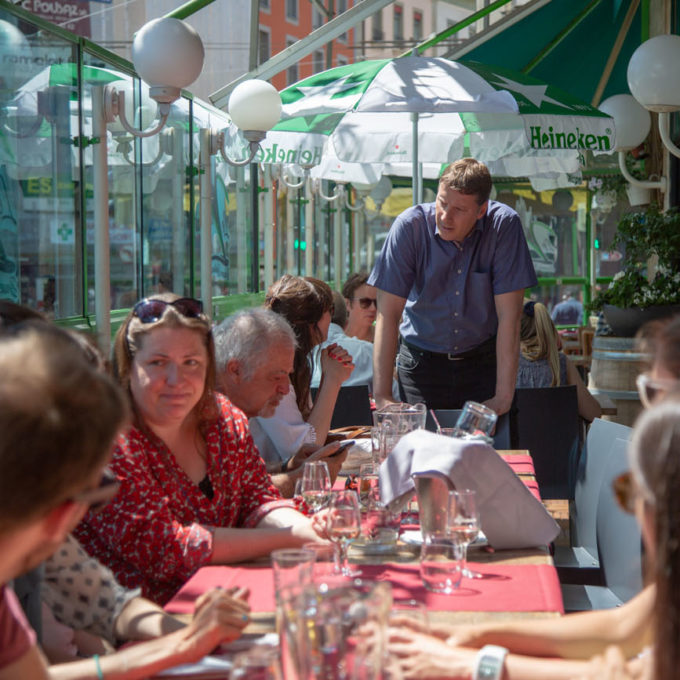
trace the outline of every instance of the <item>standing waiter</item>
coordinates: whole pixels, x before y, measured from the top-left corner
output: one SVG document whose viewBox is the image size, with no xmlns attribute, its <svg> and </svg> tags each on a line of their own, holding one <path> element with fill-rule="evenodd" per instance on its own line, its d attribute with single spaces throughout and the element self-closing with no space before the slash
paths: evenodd
<svg viewBox="0 0 680 680">
<path fill-rule="evenodd" d="M 449 165 L 440 178 L 436 202 L 416 205 L 403 212 L 394 222 L 368 281 L 378 289 L 378 309 L 374 347 L 374 394 L 378 408 L 391 400 L 391 383 L 395 356 L 399 348 L 397 366 L 401 399 L 410 403 L 425 402 L 430 409 L 460 408 L 467 399 L 483 402 L 499 414 L 507 412 L 513 399 L 519 354 L 519 328 L 524 288 L 536 286 L 537 280 L 518 214 L 508 206 L 489 199 L 492 183 L 488 167 L 474 159 L 466 158 Z"/>
</svg>

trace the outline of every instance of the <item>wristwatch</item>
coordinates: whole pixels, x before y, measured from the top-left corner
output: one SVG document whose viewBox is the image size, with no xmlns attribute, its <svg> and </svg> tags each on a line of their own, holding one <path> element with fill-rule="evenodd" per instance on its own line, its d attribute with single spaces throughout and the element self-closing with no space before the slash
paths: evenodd
<svg viewBox="0 0 680 680">
<path fill-rule="evenodd" d="M 477 654 L 473 680 L 500 680 L 503 674 L 503 667 L 505 658 L 508 652 L 506 648 L 495 645 L 485 645 Z"/>
</svg>

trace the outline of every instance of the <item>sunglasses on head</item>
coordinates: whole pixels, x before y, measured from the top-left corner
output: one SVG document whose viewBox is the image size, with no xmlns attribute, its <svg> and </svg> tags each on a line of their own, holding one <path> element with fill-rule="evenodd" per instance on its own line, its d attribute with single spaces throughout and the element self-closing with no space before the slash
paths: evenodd
<svg viewBox="0 0 680 680">
<path fill-rule="evenodd" d="M 108 468 L 103 468 L 102 475 L 99 483 L 96 488 L 87 490 L 73 496 L 72 500 L 89 506 L 90 512 L 95 513 L 100 511 L 111 501 L 118 491 L 120 484 L 115 474 Z"/>
<path fill-rule="evenodd" d="M 362 297 L 360 298 L 351 298 L 352 301 L 358 301 L 362 309 L 368 309 L 372 304 L 377 308 L 377 298 Z"/>
<path fill-rule="evenodd" d="M 635 511 L 635 493 L 631 471 L 626 471 L 612 480 L 612 489 L 616 500 L 621 509 L 625 512 L 633 515 Z"/>
<path fill-rule="evenodd" d="M 133 315 L 140 319 L 141 323 L 152 323 L 158 321 L 163 315 L 168 306 L 174 307 L 179 313 L 188 318 L 199 318 L 203 312 L 203 306 L 202 301 L 192 298 L 184 297 L 171 302 L 152 298 L 146 298 L 138 302 L 133 309 Z"/>
<path fill-rule="evenodd" d="M 636 377 L 636 384 L 642 405 L 646 408 L 650 408 L 657 400 L 680 386 L 680 381 L 672 379 L 652 379 L 648 373 L 642 373 Z"/>
</svg>

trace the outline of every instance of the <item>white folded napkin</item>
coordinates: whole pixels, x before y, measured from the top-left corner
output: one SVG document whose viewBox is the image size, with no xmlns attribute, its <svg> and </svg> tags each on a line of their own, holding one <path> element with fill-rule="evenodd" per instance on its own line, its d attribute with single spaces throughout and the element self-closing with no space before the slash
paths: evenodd
<svg viewBox="0 0 680 680">
<path fill-rule="evenodd" d="M 401 497 L 414 491 L 413 476 L 442 476 L 450 480 L 455 488 L 475 490 L 482 529 L 490 545 L 498 549 L 524 548 L 549 544 L 559 533 L 559 527 L 542 504 L 491 446 L 480 442 L 471 442 L 417 430 L 403 437 L 380 467 L 381 502 L 398 504 Z"/>
</svg>

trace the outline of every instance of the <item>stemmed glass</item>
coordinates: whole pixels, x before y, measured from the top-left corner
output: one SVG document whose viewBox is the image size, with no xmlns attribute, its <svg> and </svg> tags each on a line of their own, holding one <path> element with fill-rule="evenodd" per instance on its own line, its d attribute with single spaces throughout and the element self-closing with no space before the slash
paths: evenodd
<svg viewBox="0 0 680 680">
<path fill-rule="evenodd" d="M 327 505 L 330 496 L 331 488 L 331 482 L 328 467 L 325 461 L 309 461 L 304 464 L 301 486 L 301 494 L 305 503 L 310 509 L 312 513 L 316 513 Z"/>
<path fill-rule="evenodd" d="M 476 539 L 480 529 L 480 521 L 476 501 L 476 494 L 474 490 L 465 489 L 456 491 L 450 491 L 448 499 L 447 528 L 447 533 L 457 545 L 461 546 L 462 554 L 461 570 L 463 575 L 468 578 L 480 578 L 481 574 L 467 568 L 467 550 L 470 543 Z"/>
<path fill-rule="evenodd" d="M 353 571 L 348 564 L 347 551 L 349 543 L 360 536 L 361 520 L 359 501 L 356 491 L 348 490 L 331 491 L 327 519 L 327 535 L 334 545 L 334 556 L 335 562 L 334 573 L 351 577 L 358 576 L 361 572 Z"/>
</svg>

